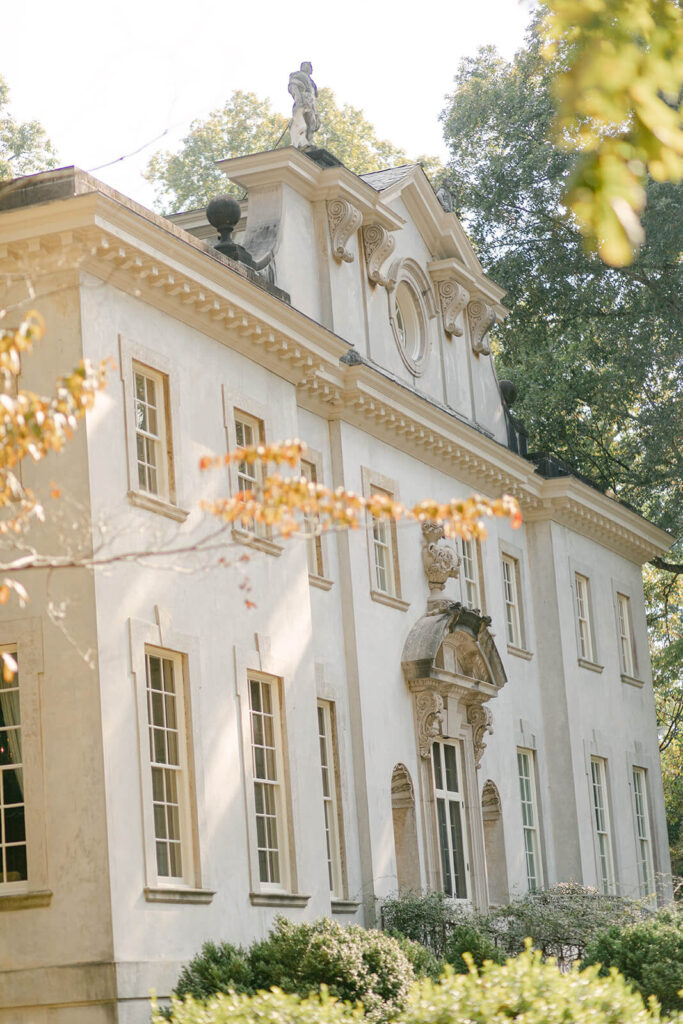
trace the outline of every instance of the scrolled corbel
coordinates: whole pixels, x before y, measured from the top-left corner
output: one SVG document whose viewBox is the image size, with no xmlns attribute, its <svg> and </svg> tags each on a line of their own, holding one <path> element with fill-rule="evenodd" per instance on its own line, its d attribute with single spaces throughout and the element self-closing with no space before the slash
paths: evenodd
<svg viewBox="0 0 683 1024">
<path fill-rule="evenodd" d="M 465 288 L 453 279 L 439 281 L 438 290 L 444 328 L 449 335 L 461 336 L 464 332 L 462 327 L 458 326 L 457 319 L 460 314 L 465 308 L 469 299 L 469 295 Z"/>
<path fill-rule="evenodd" d="M 472 728 L 472 732 L 475 766 L 478 770 L 486 745 L 484 739 L 486 732 L 493 734 L 491 711 L 481 703 L 477 701 L 467 705 L 467 719 Z"/>
<path fill-rule="evenodd" d="M 418 743 L 420 756 L 425 759 L 430 757 L 432 742 L 443 734 L 443 726 L 445 714 L 443 697 L 437 691 L 431 690 L 423 690 L 416 695 L 416 708 L 418 727 Z"/>
<path fill-rule="evenodd" d="M 362 215 L 360 211 L 345 199 L 336 199 L 327 202 L 327 213 L 332 245 L 333 257 L 340 262 L 352 262 L 354 258 L 353 254 L 347 247 L 348 241 L 360 227 L 362 222 Z"/>
<path fill-rule="evenodd" d="M 390 282 L 381 272 L 381 267 L 394 250 L 395 244 L 395 238 L 384 228 L 378 224 L 370 224 L 363 228 L 363 241 L 368 277 L 371 283 L 387 287 Z"/>
<path fill-rule="evenodd" d="M 494 309 L 481 299 L 475 298 L 470 301 L 467 307 L 472 349 L 477 354 L 489 355 L 491 351 L 488 331 L 495 322 L 496 316 Z"/>
</svg>

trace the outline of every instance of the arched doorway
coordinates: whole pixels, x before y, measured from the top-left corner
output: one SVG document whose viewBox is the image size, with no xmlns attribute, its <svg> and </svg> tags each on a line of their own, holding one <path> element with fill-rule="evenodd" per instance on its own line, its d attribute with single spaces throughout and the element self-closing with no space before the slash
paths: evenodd
<svg viewBox="0 0 683 1024">
<path fill-rule="evenodd" d="M 392 773 L 391 790 L 392 813 L 398 892 L 421 889 L 421 885 L 414 790 L 412 780 L 407 768 L 402 764 L 397 764 Z"/>
<path fill-rule="evenodd" d="M 482 814 L 489 901 L 490 905 L 505 905 L 509 897 L 501 803 L 498 789 L 491 780 L 487 780 L 482 791 Z"/>
</svg>

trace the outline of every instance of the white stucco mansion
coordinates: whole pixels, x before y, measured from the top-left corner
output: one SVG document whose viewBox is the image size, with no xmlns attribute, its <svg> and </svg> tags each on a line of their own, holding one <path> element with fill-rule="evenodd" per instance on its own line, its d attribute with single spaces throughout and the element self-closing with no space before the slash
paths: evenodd
<svg viewBox="0 0 683 1024">
<path fill-rule="evenodd" d="M 45 391 L 82 356 L 115 360 L 108 387 L 60 459 L 24 469 L 24 483 L 38 487 L 58 478 L 65 498 L 51 506 L 45 548 L 85 543 L 116 553 L 203 544 L 204 552 L 127 560 L 102 569 L 29 574 L 30 605 L 1 608 L 0 648 L 17 652 L 19 679 L 0 688 L 0 1022 L 6 1024 L 146 1023 L 150 988 L 167 995 L 181 967 L 208 937 L 246 942 L 265 933 L 275 915 L 374 923 L 378 899 L 401 888 L 435 888 L 481 907 L 569 878 L 611 892 L 667 898 L 668 857 L 640 565 L 669 546 L 668 535 L 572 475 L 549 456 L 527 457 L 525 434 L 509 410 L 513 389 L 496 378 L 487 331 L 505 312 L 502 290 L 486 276 L 446 197 L 437 198 L 421 168 L 411 165 L 358 177 L 322 151 L 285 148 L 222 162 L 222 170 L 248 192 L 238 212 L 236 260 L 220 253 L 203 211 L 163 219 L 71 167 L 0 186 L 0 275 L 13 319 L 34 306 L 47 318 L 48 336 L 24 367 L 21 386 Z M 424 497 L 514 494 L 523 508 L 523 528 L 492 520 L 486 542 L 458 544 L 459 572 L 429 594 L 430 541 L 416 526 L 375 526 L 307 541 L 236 531 L 216 553 L 198 500 L 249 485 L 251 468 L 202 474 L 199 458 L 251 441 L 294 438 L 310 446 L 300 469 L 311 479 L 365 493 L 379 490 L 410 504 Z"/>
</svg>

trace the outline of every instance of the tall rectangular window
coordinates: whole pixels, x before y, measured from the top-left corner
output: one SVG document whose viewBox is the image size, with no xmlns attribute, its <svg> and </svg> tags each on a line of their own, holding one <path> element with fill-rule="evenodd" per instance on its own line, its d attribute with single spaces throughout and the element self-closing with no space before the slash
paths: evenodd
<svg viewBox="0 0 683 1024">
<path fill-rule="evenodd" d="M 137 476 L 139 490 L 164 499 L 169 499 L 169 457 L 167 437 L 164 376 L 148 368 L 144 368 L 135 364 L 134 369 L 134 407 L 136 442 Z"/>
<path fill-rule="evenodd" d="M 183 880 L 189 878 L 191 856 L 189 838 L 189 791 L 182 669 L 181 658 L 168 653 L 146 650 L 146 686 L 154 827 L 157 873 L 160 878 Z"/>
<path fill-rule="evenodd" d="M 517 559 L 504 554 L 502 558 L 503 585 L 506 622 L 506 633 L 508 643 L 519 648 L 523 647 L 521 628 L 519 588 L 519 571 Z"/>
<path fill-rule="evenodd" d="M 251 731 L 252 767 L 256 824 L 256 846 L 260 881 L 265 887 L 284 888 L 287 875 L 285 802 L 283 788 L 282 735 L 279 688 L 276 681 L 269 681 L 259 678 L 250 678 L 248 682 Z"/>
<path fill-rule="evenodd" d="M 241 448 L 259 445 L 265 443 L 263 421 L 237 410 L 235 410 L 235 435 L 237 446 Z M 237 490 L 241 492 L 252 491 L 257 498 L 261 496 L 264 479 L 264 467 L 263 463 L 244 460 L 237 464 Z M 268 537 L 269 529 L 262 523 L 252 523 L 249 528 L 259 537 Z"/>
<path fill-rule="evenodd" d="M 316 532 L 319 525 L 318 517 L 307 515 L 304 519 L 304 530 L 311 536 L 306 540 L 307 548 L 308 570 L 311 576 L 324 577 L 324 569 L 322 543 L 322 536 Z M 301 475 L 311 484 L 318 484 L 317 466 L 312 461 L 301 459 Z"/>
<path fill-rule="evenodd" d="M 592 633 L 590 595 L 590 587 L 588 578 L 576 572 L 575 578 L 577 613 L 577 625 L 580 657 L 587 661 L 594 662 L 594 656 Z"/>
<path fill-rule="evenodd" d="M 602 758 L 592 757 L 590 763 L 593 816 L 598 864 L 598 876 L 600 887 L 603 893 L 609 894 L 614 892 L 614 870 L 608 800 L 606 772 L 606 761 Z"/>
<path fill-rule="evenodd" d="M 11 680 L 5 681 L 0 672 L 0 887 L 25 882 L 27 878 L 27 849 L 26 840 L 22 735 L 20 704 L 19 675 L 17 671 Z M 16 658 L 16 652 L 12 651 L 12 655 Z"/>
<path fill-rule="evenodd" d="M 397 596 L 397 588 L 395 560 L 396 556 L 394 525 L 391 520 L 372 517 L 372 547 L 374 558 L 374 572 L 376 589 L 381 592 L 393 596 Z M 393 496 L 389 493 L 373 486 L 373 493 L 380 494 L 388 498 Z"/>
<path fill-rule="evenodd" d="M 472 538 L 468 540 L 462 539 L 462 579 L 466 604 L 471 608 L 482 609 L 481 591 L 479 577 L 479 559 L 478 542 Z"/>
<path fill-rule="evenodd" d="M 528 890 L 533 892 L 542 887 L 543 883 L 539 836 L 537 800 L 536 795 L 534 755 L 533 751 L 519 749 L 517 753 L 519 783 L 522 812 L 523 830 Z"/>
<path fill-rule="evenodd" d="M 646 773 L 644 768 L 634 767 L 632 771 L 634 814 L 638 849 L 639 888 L 641 897 L 651 896 L 654 891 L 654 878 L 648 804 L 647 796 Z"/>
<path fill-rule="evenodd" d="M 317 706 L 319 742 L 321 763 L 324 817 L 328 870 L 330 890 L 333 896 L 341 897 L 343 893 L 341 843 L 339 820 L 339 789 L 334 752 L 334 715 L 332 702 L 319 700 Z"/>
<path fill-rule="evenodd" d="M 617 601 L 618 623 L 621 670 L 623 674 L 631 677 L 635 676 L 635 663 L 631 625 L 630 606 L 630 600 L 628 596 L 617 592 Z"/>
<path fill-rule="evenodd" d="M 441 857 L 443 892 L 447 895 L 460 899 L 467 899 L 469 894 L 466 826 L 464 800 L 464 784 L 460 744 L 437 741 L 432 744 L 432 761 L 439 846 Z"/>
</svg>

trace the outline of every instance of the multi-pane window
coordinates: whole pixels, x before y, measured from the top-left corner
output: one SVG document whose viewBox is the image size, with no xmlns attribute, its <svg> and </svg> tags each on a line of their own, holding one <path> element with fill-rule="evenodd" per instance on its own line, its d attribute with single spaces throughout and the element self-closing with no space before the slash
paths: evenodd
<svg viewBox="0 0 683 1024">
<path fill-rule="evenodd" d="M 343 891 L 342 874 L 341 842 L 339 822 L 338 780 L 334 755 L 333 734 L 333 707 L 329 701 L 318 701 L 317 708 L 319 741 L 322 777 L 323 800 L 326 846 L 330 891 L 335 896 L 341 896 Z"/>
<path fill-rule="evenodd" d="M 27 859 L 22 742 L 20 707 L 19 673 L 17 671 L 11 680 L 5 681 L 0 672 L 0 886 L 25 882 L 27 878 Z"/>
<path fill-rule="evenodd" d="M 152 778 L 152 793 L 157 874 L 161 878 L 181 880 L 188 874 L 188 865 L 183 861 L 189 855 L 186 834 L 188 827 L 188 800 L 185 729 L 181 661 L 176 657 L 146 650 L 146 684 L 150 759 Z"/>
<path fill-rule="evenodd" d="M 617 598 L 618 627 L 619 637 L 621 670 L 623 674 L 633 677 L 635 673 L 633 642 L 631 628 L 630 601 L 628 596 L 618 593 Z"/>
<path fill-rule="evenodd" d="M 469 892 L 468 880 L 467 841 L 465 824 L 464 785 L 460 744 L 437 741 L 432 744 L 432 758 L 439 848 L 441 857 L 443 891 L 446 895 L 467 900 Z"/>
<path fill-rule="evenodd" d="M 264 431 L 262 421 L 240 411 L 235 411 L 235 437 L 237 446 L 241 448 L 264 444 Z M 250 462 L 243 460 L 237 464 L 237 490 L 241 492 L 249 491 L 260 497 L 264 478 L 263 464 L 259 462 Z M 250 528 L 259 536 L 266 537 L 268 533 L 267 527 L 261 523 L 254 523 Z"/>
<path fill-rule="evenodd" d="M 517 560 L 507 555 L 502 555 L 502 561 L 503 583 L 507 642 L 516 647 L 522 647 L 519 589 L 519 569 Z"/>
<path fill-rule="evenodd" d="M 479 556 L 477 542 L 474 538 L 468 540 L 462 539 L 462 579 L 466 604 L 471 608 L 481 609 L 482 605 L 479 578 Z"/>
<path fill-rule="evenodd" d="M 590 763 L 593 816 L 598 864 L 598 877 L 601 890 L 606 894 L 614 892 L 614 871 L 609 813 L 607 794 L 606 763 L 603 758 L 593 757 Z"/>
<path fill-rule="evenodd" d="M 580 657 L 588 661 L 594 661 L 592 635 L 590 597 L 590 590 L 588 578 L 576 572 L 575 579 L 577 614 L 577 626 Z"/>
<path fill-rule="evenodd" d="M 281 748 L 281 727 L 278 683 L 251 677 L 248 682 L 251 733 L 252 767 L 256 824 L 256 847 L 260 882 L 264 885 L 279 888 L 284 887 L 287 872 L 286 857 L 286 835 Z"/>
<path fill-rule="evenodd" d="M 372 550 L 374 561 L 374 575 L 376 590 L 389 595 L 396 596 L 395 543 L 393 523 L 389 520 L 372 517 Z M 372 492 L 390 498 L 391 494 L 374 487 Z"/>
<path fill-rule="evenodd" d="M 319 522 L 316 516 L 307 514 L 304 518 L 304 528 L 306 533 L 310 535 L 307 540 L 308 573 L 314 576 L 323 577 L 324 573 L 322 538 L 319 532 Z M 301 459 L 301 475 L 311 484 L 318 484 L 317 467 L 312 461 Z"/>
<path fill-rule="evenodd" d="M 523 827 L 523 833 L 528 889 L 532 893 L 543 886 L 539 839 L 538 816 L 534 770 L 534 755 L 532 751 L 524 750 L 518 750 L 517 755 Z"/>
<path fill-rule="evenodd" d="M 650 829 L 645 768 L 634 767 L 632 771 L 634 811 L 638 849 L 639 888 L 641 897 L 651 896 L 654 890 L 654 883 Z"/>
<path fill-rule="evenodd" d="M 168 498 L 168 458 L 164 385 L 163 377 L 149 369 L 134 366 L 134 407 L 136 442 L 137 477 L 139 490 L 164 498 Z"/>
</svg>

